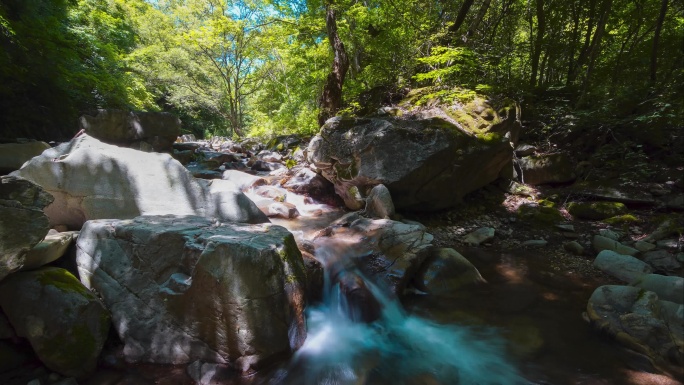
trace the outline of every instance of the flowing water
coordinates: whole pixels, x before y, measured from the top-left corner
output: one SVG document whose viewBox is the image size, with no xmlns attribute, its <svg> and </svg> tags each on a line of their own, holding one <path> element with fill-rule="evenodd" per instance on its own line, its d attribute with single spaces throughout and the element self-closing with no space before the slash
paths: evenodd
<svg viewBox="0 0 684 385">
<path fill-rule="evenodd" d="M 270 384 L 334 385 L 369 384 L 462 384 L 500 385 L 524 383 L 514 366 L 506 359 L 503 341 L 493 329 L 438 324 L 427 319 L 406 313 L 401 304 L 384 290 L 365 278 L 361 272 L 351 266 L 349 271 L 333 274 L 336 269 L 326 268 L 325 289 L 322 303 L 307 310 L 308 336 L 305 343 L 294 356 L 289 366 L 276 373 Z M 379 317 L 371 322 L 364 322 L 364 310 L 360 305 L 351 301 L 341 288 L 339 274 L 358 276 L 377 300 L 380 311 Z M 336 243 L 332 240 L 318 245 L 316 256 L 326 267 L 340 260 L 340 255 L 350 258 L 348 245 L 344 242 Z"/>
<path fill-rule="evenodd" d="M 347 261 L 359 250 L 347 240 L 323 238 L 316 241 L 316 257 L 325 267 L 325 287 L 322 301 L 307 308 L 308 336 L 303 346 L 286 362 L 263 370 L 250 378 L 224 374 L 211 384 L 238 385 L 484 385 L 547 384 L 559 385 L 658 384 L 679 384 L 667 378 L 642 372 L 650 369 L 643 359 L 629 354 L 612 342 L 597 335 L 580 316 L 596 283 L 573 279 L 553 273 L 544 255 L 496 255 L 477 249 L 460 250 L 481 272 L 488 283 L 464 289 L 445 299 L 418 294 L 405 296 L 401 302 L 384 288 L 376 285 Z M 86 384 L 193 384 L 182 368 L 150 365 L 113 369 L 105 368 Z M 284 226 L 294 233 L 298 242 L 312 240 L 313 234 L 343 213 L 323 205 L 307 203 L 295 194 L 287 193 L 287 200 L 296 204 L 301 214 L 296 220 L 272 219 L 273 223 Z M 361 289 L 368 295 L 356 296 Z"/>
</svg>

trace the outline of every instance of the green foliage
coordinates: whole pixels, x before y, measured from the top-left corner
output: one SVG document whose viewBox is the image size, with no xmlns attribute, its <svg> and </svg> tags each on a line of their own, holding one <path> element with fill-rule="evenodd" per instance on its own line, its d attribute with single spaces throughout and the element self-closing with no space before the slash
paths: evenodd
<svg viewBox="0 0 684 385">
<path fill-rule="evenodd" d="M 430 71 L 423 73 L 419 73 L 413 77 L 420 82 L 429 81 L 436 85 L 443 84 L 470 84 L 475 77 L 478 64 L 476 55 L 471 49 L 464 47 L 457 47 L 453 48 L 437 46 L 432 48 L 430 56 L 418 58 L 419 62 L 426 65 Z"/>
<path fill-rule="evenodd" d="M 277 0 L 3 0 L 0 4 L 0 124 L 20 136 L 30 132 L 49 139 L 55 131 L 67 137 L 73 132 L 77 115 L 91 108 L 118 108 L 173 111 L 182 118 L 185 130 L 200 135 L 271 136 L 290 133 L 314 134 L 317 130 L 318 100 L 331 67 L 332 55 L 326 31 L 323 0 L 288 2 Z M 450 31 L 462 2 L 415 0 L 335 0 L 338 30 L 351 64 L 344 85 L 345 113 L 354 114 L 368 111 L 358 97 L 379 86 L 393 89 L 431 87 L 414 101 L 420 106 L 432 103 L 468 103 L 480 94 L 503 95 L 527 102 L 528 117 L 544 121 L 540 131 L 549 136 L 567 130 L 571 123 L 614 128 L 635 127 L 633 132 L 663 132 L 657 145 L 663 147 L 676 136 L 684 108 L 684 54 L 681 49 L 684 24 L 682 3 L 669 1 L 666 13 L 660 18 L 662 1 L 588 0 L 547 0 L 540 9 L 531 2 L 502 0 L 475 2 L 458 31 Z"/>
</svg>

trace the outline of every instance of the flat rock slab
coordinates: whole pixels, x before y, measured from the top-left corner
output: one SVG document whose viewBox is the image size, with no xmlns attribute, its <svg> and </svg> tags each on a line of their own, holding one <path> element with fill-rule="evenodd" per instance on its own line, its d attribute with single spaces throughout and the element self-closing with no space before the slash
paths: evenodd
<svg viewBox="0 0 684 385">
<path fill-rule="evenodd" d="M 265 362 L 289 353 L 303 342 L 306 334 L 303 311 L 306 280 L 303 260 L 291 233 L 279 226 L 220 223 L 196 216 L 170 216 L 146 216 L 128 220 L 94 220 L 86 223 L 77 241 L 77 265 L 83 284 L 99 292 L 111 312 L 114 326 L 124 344 L 124 358 L 130 362 L 181 364 L 196 361 L 233 364 L 243 372 L 249 372 Z"/>
<path fill-rule="evenodd" d="M 219 180 L 208 181 L 193 178 L 183 165 L 167 154 L 149 153 L 107 144 L 87 135 L 83 135 L 67 143 L 46 151 L 40 156 L 33 159 L 13 174 L 33 181 L 55 197 L 54 202 L 44 209 L 52 225 L 66 225 L 70 229 L 78 230 L 86 220 L 108 218 L 127 219 L 142 215 L 159 215 L 170 214 L 215 217 L 222 221 L 253 223 L 263 223 L 269 221 L 249 199 L 230 182 Z"/>
</svg>

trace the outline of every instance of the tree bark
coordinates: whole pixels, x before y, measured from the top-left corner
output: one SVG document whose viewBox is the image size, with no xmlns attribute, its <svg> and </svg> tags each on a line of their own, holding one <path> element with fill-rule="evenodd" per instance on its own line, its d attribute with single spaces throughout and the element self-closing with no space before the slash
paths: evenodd
<svg viewBox="0 0 684 385">
<path fill-rule="evenodd" d="M 587 28 L 585 35 L 583 46 L 573 66 L 570 70 L 568 76 L 568 85 L 574 83 L 578 76 L 587 59 L 591 49 L 592 33 L 594 29 L 595 17 L 596 0 L 590 0 L 589 6 Z"/>
<path fill-rule="evenodd" d="M 591 77 L 596 59 L 600 50 L 601 41 L 605 31 L 605 27 L 610 16 L 612 5 L 612 0 L 605 0 L 601 12 L 593 38 L 587 55 L 589 60 L 583 81 L 582 88 L 577 105 L 581 105 L 589 87 Z"/>
<path fill-rule="evenodd" d="M 448 34 L 455 40 L 457 33 L 464 21 L 470 9 L 474 2 L 474 0 L 465 0 L 461 6 L 457 15 L 455 22 L 450 26 L 448 30 Z"/>
<path fill-rule="evenodd" d="M 540 60 L 542 44 L 545 33 L 546 23 L 545 24 L 544 1 L 542 0 L 536 0 L 537 29 L 537 33 L 535 37 L 531 61 L 531 70 L 530 85 L 533 89 L 537 83 L 537 76 L 539 68 L 539 60 Z"/>
<path fill-rule="evenodd" d="M 664 21 L 667 12 L 668 4 L 668 0 L 662 0 L 661 5 L 659 16 L 657 20 L 656 28 L 654 34 L 652 50 L 651 54 L 650 73 L 650 78 L 651 84 L 655 84 L 657 79 L 657 69 L 658 47 L 659 43 L 660 35 Z"/>
<path fill-rule="evenodd" d="M 480 6 L 477 13 L 475 18 L 472 23 L 471 23 L 465 36 L 464 41 L 466 41 L 473 35 L 474 35 L 481 22 L 490 6 L 491 0 L 484 0 Z"/>
<path fill-rule="evenodd" d="M 319 125 L 323 125 L 326 120 L 334 116 L 338 112 L 342 105 L 342 89 L 344 81 L 349 65 L 349 60 L 344 45 L 339 37 L 337 30 L 336 16 L 336 12 L 333 6 L 330 2 L 326 2 L 326 27 L 329 41 L 333 51 L 334 56 L 331 71 L 326 80 L 319 103 L 320 111 L 319 110 L 318 121 Z"/>
</svg>

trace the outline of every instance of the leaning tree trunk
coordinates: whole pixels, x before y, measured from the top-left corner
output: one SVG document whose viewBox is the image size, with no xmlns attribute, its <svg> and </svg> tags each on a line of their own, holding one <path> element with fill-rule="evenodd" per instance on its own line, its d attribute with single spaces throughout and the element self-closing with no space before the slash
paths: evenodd
<svg viewBox="0 0 684 385">
<path fill-rule="evenodd" d="M 334 116 L 340 110 L 342 103 L 342 88 L 349 65 L 349 60 L 346 53 L 345 48 L 337 32 L 336 15 L 335 10 L 330 2 L 326 2 L 326 26 L 329 41 L 333 50 L 334 57 L 332 65 L 332 69 L 326 80 L 319 103 L 320 111 L 319 110 L 318 121 L 319 125 L 323 125 L 326 120 Z"/>
<path fill-rule="evenodd" d="M 655 84 L 657 79 L 657 70 L 658 48 L 660 36 L 665 17 L 667 12 L 668 4 L 668 0 L 662 0 L 661 7 L 654 34 L 652 49 L 651 53 L 650 74 L 650 80 L 652 84 Z"/>
</svg>

